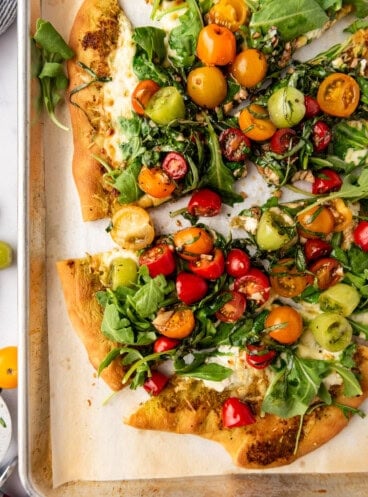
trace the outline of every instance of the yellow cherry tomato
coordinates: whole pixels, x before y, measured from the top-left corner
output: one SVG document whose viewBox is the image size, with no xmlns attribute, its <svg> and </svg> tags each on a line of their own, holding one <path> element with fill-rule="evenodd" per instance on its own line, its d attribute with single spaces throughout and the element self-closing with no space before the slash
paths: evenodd
<svg viewBox="0 0 368 497">
<path fill-rule="evenodd" d="M 193 311 L 188 308 L 183 308 L 175 311 L 165 311 L 157 316 L 153 322 L 153 324 L 160 334 L 170 338 L 181 339 L 190 335 L 195 327 L 195 320 Z"/>
<path fill-rule="evenodd" d="M 173 237 L 174 244 L 178 254 L 181 258 L 192 261 L 199 259 L 200 255 L 205 254 L 211 254 L 213 247 L 213 238 L 205 229 L 198 227 L 188 227 L 176 232 Z"/>
<path fill-rule="evenodd" d="M 278 342 L 284 344 L 291 344 L 297 341 L 300 336 L 301 336 L 303 328 L 303 323 L 301 315 L 293 308 L 289 306 L 279 306 L 271 310 L 265 321 L 266 328 L 270 328 L 269 336 Z"/>
<path fill-rule="evenodd" d="M 4 348 L 0 349 L 0 388 L 8 389 L 12 389 L 17 387 L 18 381 L 18 369 L 17 346 L 9 346 Z"/>
<path fill-rule="evenodd" d="M 154 167 L 150 168 L 143 166 L 138 176 L 138 184 L 140 189 L 153 197 L 158 198 L 164 198 L 170 196 L 177 186 L 175 184 L 161 168 Z"/>
<path fill-rule="evenodd" d="M 314 238 L 318 235 L 326 235 L 334 231 L 335 223 L 334 217 L 331 211 L 328 207 L 324 206 L 314 206 L 304 212 L 297 215 L 297 219 L 300 226 L 300 231 L 302 235 L 306 238 Z"/>
<path fill-rule="evenodd" d="M 318 103 L 322 111 L 330 115 L 340 117 L 349 117 L 356 109 L 359 103 L 360 95 L 360 89 L 358 84 L 354 78 L 344 73 L 332 73 L 323 80 L 318 89 L 317 98 Z"/>
<path fill-rule="evenodd" d="M 268 66 L 267 63 L 266 58 L 263 53 L 256 49 L 249 48 L 242 51 L 237 55 L 230 69 L 230 72 L 234 79 L 241 85 L 247 88 L 254 87 L 264 79 L 266 75 Z"/>
<path fill-rule="evenodd" d="M 242 110 L 239 116 L 239 125 L 244 134 L 254 141 L 264 141 L 272 137 L 276 130 L 276 128 L 269 118 L 268 109 L 257 104 L 251 104 L 250 106 Z"/>
<path fill-rule="evenodd" d="M 141 207 L 133 205 L 125 205 L 115 212 L 112 218 L 112 227 L 110 234 L 113 240 L 124 249 L 131 250 L 139 250 L 146 247 L 152 243 L 155 235 L 155 233 L 149 214 Z"/>
<path fill-rule="evenodd" d="M 221 0 L 211 8 L 208 14 L 209 22 L 224 26 L 234 32 L 238 30 L 241 26 L 245 24 L 250 14 L 250 10 L 245 1 L 243 0 Z"/>
<path fill-rule="evenodd" d="M 187 83 L 187 91 L 190 97 L 197 105 L 211 109 L 215 108 L 223 102 L 227 94 L 227 85 L 225 77 L 219 68 L 215 67 L 200 67 L 193 70 L 188 74 Z"/>
<path fill-rule="evenodd" d="M 351 209 L 347 206 L 343 199 L 337 198 L 329 201 L 328 206 L 330 209 L 334 218 L 335 224 L 333 230 L 335 232 L 342 232 L 351 225 L 353 217 Z"/>
<path fill-rule="evenodd" d="M 199 34 L 196 49 L 198 58 L 205 64 L 209 66 L 222 66 L 230 64 L 234 61 L 236 53 L 236 40 L 234 34 L 226 27 L 215 24 L 210 24 L 201 29 Z"/>
</svg>

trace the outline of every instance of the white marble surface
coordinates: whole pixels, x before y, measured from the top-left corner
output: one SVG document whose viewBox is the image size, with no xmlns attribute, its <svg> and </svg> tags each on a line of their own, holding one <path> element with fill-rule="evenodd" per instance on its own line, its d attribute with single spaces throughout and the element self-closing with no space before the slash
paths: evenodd
<svg viewBox="0 0 368 497">
<path fill-rule="evenodd" d="M 17 273 L 16 258 L 17 236 L 17 32 L 16 27 L 14 23 L 6 33 L 0 36 L 0 147 L 1 155 L 0 168 L 1 172 L 0 187 L 0 240 L 8 241 L 14 249 L 14 262 L 10 268 L 0 271 L 0 348 L 11 345 L 17 345 Z M 13 440 L 7 456 L 9 459 L 17 450 L 17 390 L 3 390 L 2 395 L 10 410 L 13 424 Z M 5 491 L 10 497 L 22 497 L 27 495 L 20 483 L 16 469 L 10 478 L 1 490 Z"/>
</svg>

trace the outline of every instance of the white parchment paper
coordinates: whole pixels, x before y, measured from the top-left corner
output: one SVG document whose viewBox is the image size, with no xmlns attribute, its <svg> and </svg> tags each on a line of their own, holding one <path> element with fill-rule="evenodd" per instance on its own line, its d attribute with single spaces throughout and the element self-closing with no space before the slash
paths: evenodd
<svg viewBox="0 0 368 497">
<path fill-rule="evenodd" d="M 54 487 L 73 480 L 114 480 L 167 477 L 186 477 L 198 475 L 220 475 L 247 471 L 235 467 L 224 449 L 219 445 L 196 437 L 138 430 L 124 425 L 123 420 L 146 396 L 145 392 L 125 390 L 111 397 L 111 392 L 102 380 L 98 379 L 88 361 L 86 353 L 69 322 L 55 268 L 55 262 L 60 259 L 83 256 L 87 252 L 92 253 L 113 248 L 113 242 L 105 230 L 108 220 L 91 223 L 82 223 L 77 194 L 71 175 L 72 135 L 60 130 L 45 119 L 45 148 L 47 216 L 48 321 L 50 358 L 52 459 Z M 363 472 L 368 470 L 368 421 L 357 417 L 351 421 L 349 428 L 322 448 L 287 467 L 267 471 L 276 473 L 309 472 Z M 63 36 L 68 39 L 70 27 L 81 0 L 44 0 L 43 17 L 51 21 Z M 236 212 L 267 197 L 267 187 L 252 169 L 245 181 L 236 188 L 250 192 L 246 203 L 234 207 Z M 122 4 L 133 22 L 144 25 L 149 20 L 149 11 L 144 0 L 123 0 Z M 185 204 L 183 200 L 172 206 L 164 206 L 153 213 L 157 232 L 178 230 L 175 219 L 169 226 L 167 213 Z M 215 227 L 227 233 L 226 212 L 220 225 L 217 218 L 209 221 Z M 65 108 L 60 117 L 63 122 L 70 122 Z M 328 35 L 327 47 L 336 40 L 335 35 Z M 312 52 L 308 46 L 307 54 Z"/>
</svg>

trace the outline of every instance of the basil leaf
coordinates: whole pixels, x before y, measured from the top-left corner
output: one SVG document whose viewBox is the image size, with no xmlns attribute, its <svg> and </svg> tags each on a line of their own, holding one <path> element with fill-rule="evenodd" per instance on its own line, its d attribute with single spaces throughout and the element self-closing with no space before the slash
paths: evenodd
<svg viewBox="0 0 368 497">
<path fill-rule="evenodd" d="M 67 60 L 72 58 L 74 54 L 73 50 L 68 46 L 61 36 L 52 25 L 51 23 L 42 19 L 38 19 L 36 22 L 36 31 L 34 37 L 33 37 L 37 44 L 50 54 L 58 54 L 63 60 Z"/>
</svg>

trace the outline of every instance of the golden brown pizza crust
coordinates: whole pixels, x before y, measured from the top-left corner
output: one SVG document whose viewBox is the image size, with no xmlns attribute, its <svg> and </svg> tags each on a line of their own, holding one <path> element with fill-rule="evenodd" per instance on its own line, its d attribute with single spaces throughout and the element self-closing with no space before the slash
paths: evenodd
<svg viewBox="0 0 368 497">
<path fill-rule="evenodd" d="M 261 469 L 289 464 L 298 458 L 316 449 L 334 437 L 348 424 L 348 420 L 339 408 L 331 406 L 320 406 L 304 417 L 303 426 L 298 439 L 300 424 L 300 417 L 285 419 L 269 414 L 262 416 L 257 415 L 256 423 L 243 427 L 228 429 L 222 427 L 221 416 L 221 407 L 224 400 L 229 396 L 228 392 L 219 392 L 206 388 L 202 382 L 194 380 L 185 380 L 173 379 L 170 384 L 159 396 L 151 398 L 125 421 L 129 425 L 142 429 L 151 429 L 197 435 L 222 444 L 231 456 L 235 464 L 241 467 Z M 337 402 L 357 408 L 368 395 L 368 347 L 359 346 L 356 358 L 361 377 L 362 395 L 354 398 L 346 398 L 340 394 L 336 398 Z M 259 412 L 260 402 L 251 403 L 255 412 Z"/>
<path fill-rule="evenodd" d="M 106 356 L 117 344 L 107 339 L 101 332 L 101 326 L 103 311 L 95 297 L 95 293 L 103 288 L 98 275 L 91 270 L 91 258 L 87 258 L 81 259 L 74 259 L 59 261 L 57 264 L 57 270 L 61 282 L 68 313 L 73 326 L 82 341 L 92 365 L 97 370 L 101 362 Z M 123 387 L 122 380 L 124 374 L 124 370 L 119 360 L 115 359 L 100 375 L 113 390 L 118 390 Z"/>
</svg>

